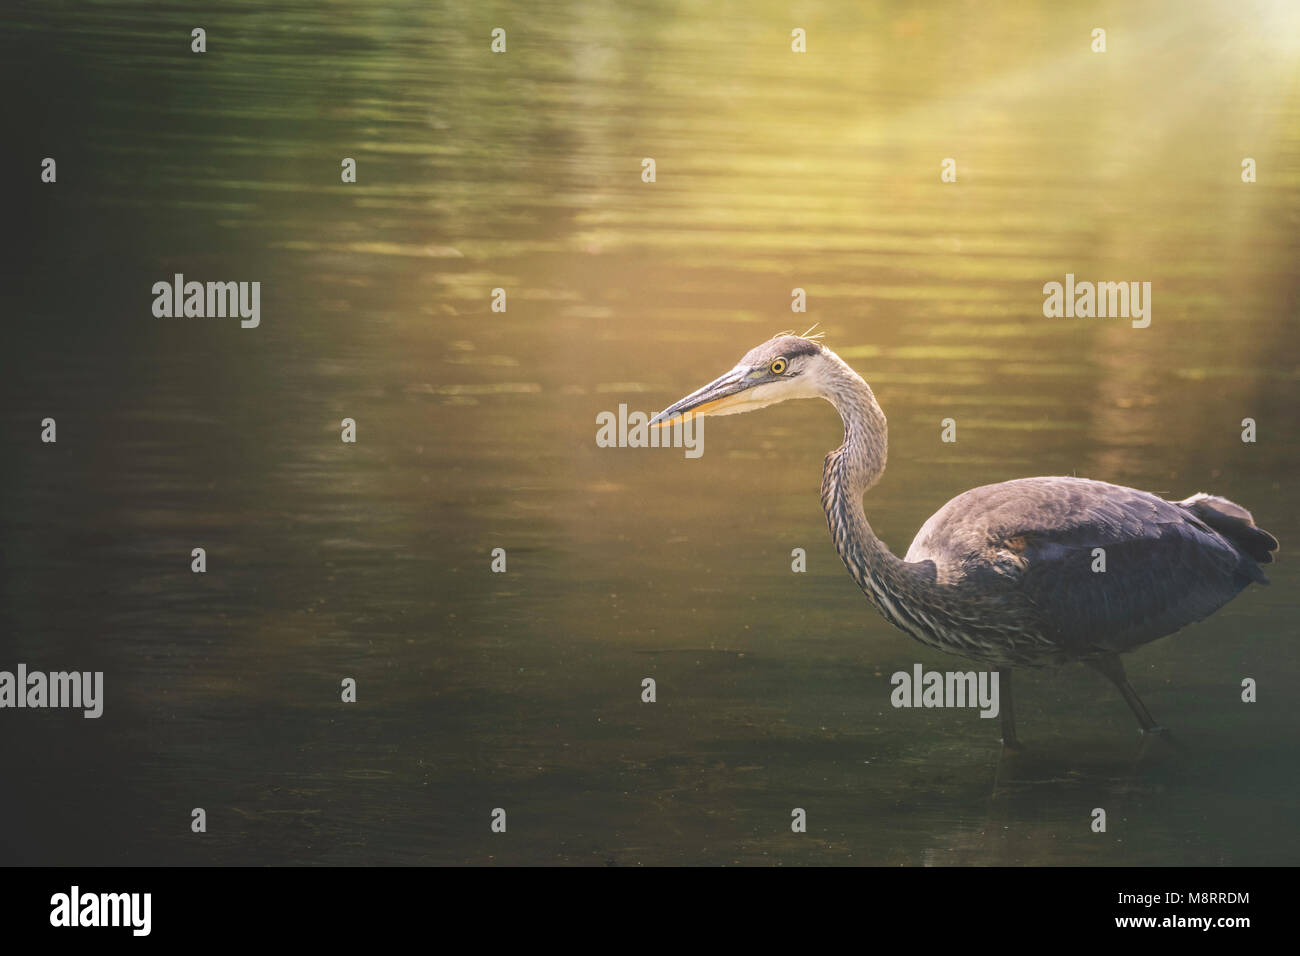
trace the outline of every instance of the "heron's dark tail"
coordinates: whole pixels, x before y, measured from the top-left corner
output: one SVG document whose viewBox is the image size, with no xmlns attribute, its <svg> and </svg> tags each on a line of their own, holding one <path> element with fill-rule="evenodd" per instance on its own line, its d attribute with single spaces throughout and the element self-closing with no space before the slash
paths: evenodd
<svg viewBox="0 0 1300 956">
<path fill-rule="evenodd" d="M 1242 552 L 1261 565 L 1273 562 L 1273 553 L 1279 549 L 1279 543 L 1274 536 L 1256 526 L 1252 516 L 1246 509 L 1224 498 L 1203 493 L 1199 493 L 1177 503 L 1227 539 Z"/>
</svg>

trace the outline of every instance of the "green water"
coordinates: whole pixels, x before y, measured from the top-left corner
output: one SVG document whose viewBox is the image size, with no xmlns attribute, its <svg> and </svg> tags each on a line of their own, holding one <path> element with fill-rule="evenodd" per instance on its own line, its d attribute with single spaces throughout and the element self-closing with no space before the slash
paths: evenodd
<svg viewBox="0 0 1300 956">
<path fill-rule="evenodd" d="M 0 863 L 1297 864 L 1299 857 L 1294 563 L 1300 223 L 1300 30 L 1291 4 L 901 4 L 495 3 L 86 4 L 16 2 L 0 11 L 9 156 L 4 363 L 0 668 L 103 670 L 106 713 L 0 711 Z M 1284 545 L 1269 588 L 1252 588 L 1211 619 L 1128 657 L 1132 684 L 1190 753 L 1143 752 L 1123 700 L 1083 667 L 1016 675 L 1022 759 L 1000 761 L 997 725 L 969 710 L 893 710 L 888 676 L 901 668 L 964 669 L 878 619 L 832 550 L 817 494 L 823 456 L 841 440 L 830 406 L 805 401 L 708 423 L 701 459 L 674 450 L 597 448 L 595 415 L 623 404 L 653 412 L 714 377 L 774 332 L 814 323 L 872 385 L 890 420 L 890 467 L 865 504 L 874 528 L 900 555 L 929 514 L 963 489 L 1030 474 L 1081 474 L 1181 498 L 1204 489 L 1243 503 Z M 261 281 L 261 324 L 153 317 L 151 286 L 179 272 L 192 279 Z M 1078 279 L 1152 282 L 1152 323 L 1043 317 L 1043 283 Z M 57 184 L 38 182 L 43 156 L 57 158 Z M 191 548 L 207 549 L 207 574 L 190 573 Z M 57 445 L 38 441 L 44 417 L 57 419 Z M 791 315 L 792 288 L 807 290 L 808 314 Z M 1240 702 L 1242 678 L 1259 681 L 1258 703 Z M 808 30 L 808 53 L 789 51 L 794 26 Z M 808 811 L 808 833 L 790 832 L 792 808 Z M 194 26 L 207 29 L 207 53 L 189 52 Z M 1257 160 L 1258 182 L 1241 183 L 1241 158 Z M 943 158 L 957 159 L 957 183 L 939 182 Z M 791 573 L 791 549 L 807 550 L 807 574 Z M 208 832 L 190 832 L 192 808 L 207 810 Z M 342 158 L 357 160 L 357 183 L 340 182 Z M 342 678 L 357 680 L 357 703 L 340 702 Z M 657 680 L 657 703 L 641 703 L 642 678 Z M 507 29 L 507 53 L 488 50 L 496 26 Z M 1106 834 L 1089 829 L 1095 806 L 1108 810 Z M 506 549 L 508 572 L 490 572 L 492 549 Z M 1096 26 L 1108 30 L 1107 53 L 1089 50 Z M 957 443 L 940 442 L 942 419 L 957 421 Z M 340 442 L 340 420 L 351 417 L 359 441 Z M 507 289 L 507 312 L 491 311 L 492 289 Z M 489 831 L 496 807 L 508 813 L 506 834 Z"/>
</svg>

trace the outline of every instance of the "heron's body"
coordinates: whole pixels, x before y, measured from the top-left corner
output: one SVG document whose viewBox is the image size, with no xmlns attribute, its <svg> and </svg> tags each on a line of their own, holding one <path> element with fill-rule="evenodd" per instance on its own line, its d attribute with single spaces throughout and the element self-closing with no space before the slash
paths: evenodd
<svg viewBox="0 0 1300 956">
<path fill-rule="evenodd" d="M 1208 503 L 1174 503 L 1136 489 L 1073 477 L 1034 477 L 983 486 L 954 497 L 923 525 L 901 563 L 916 568 L 941 600 L 899 609 L 903 620 L 890 619 L 923 643 L 995 666 L 1043 666 L 1130 650 L 1212 614 L 1253 581 L 1266 583 L 1256 561 L 1242 545 L 1212 528 L 1198 514 Z"/>
<path fill-rule="evenodd" d="M 821 397 L 835 405 L 845 425 L 845 443 L 827 455 L 820 494 L 833 541 L 851 576 L 885 619 L 929 646 L 996 667 L 1003 673 L 1008 698 L 1010 668 L 1080 661 L 1094 665 L 1114 681 L 1146 731 L 1158 728 L 1125 679 L 1118 654 L 1169 634 L 1216 611 L 1252 582 L 1267 584 L 1259 565 L 1271 561 L 1276 539 L 1255 526 L 1248 511 L 1222 498 L 1201 494 L 1176 503 L 1136 489 L 1073 477 L 1034 477 L 978 487 L 951 499 L 922 526 L 904 559 L 893 555 L 874 534 L 863 511 L 863 495 L 884 471 L 887 446 L 886 420 L 867 383 L 831 351 L 807 338 L 785 334 L 754 349 L 732 371 L 656 416 L 656 424 L 691 414 L 727 414 L 751 410 L 788 398 Z M 1010 699 L 1002 708 L 1004 741 L 1015 742 Z"/>
</svg>

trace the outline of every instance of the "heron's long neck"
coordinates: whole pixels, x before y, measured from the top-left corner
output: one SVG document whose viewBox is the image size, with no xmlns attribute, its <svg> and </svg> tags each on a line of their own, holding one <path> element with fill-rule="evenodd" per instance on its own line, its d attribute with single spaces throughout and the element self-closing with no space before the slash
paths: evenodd
<svg viewBox="0 0 1300 956">
<path fill-rule="evenodd" d="M 827 456 L 820 494 L 834 544 L 850 574 L 881 613 L 898 626 L 912 632 L 915 622 L 905 609 L 919 596 L 911 567 L 891 553 L 875 535 L 863 511 L 862 496 L 883 475 L 887 454 L 887 422 L 868 384 L 842 362 L 825 387 L 825 396 L 834 404 L 844 421 L 845 442 Z"/>
</svg>

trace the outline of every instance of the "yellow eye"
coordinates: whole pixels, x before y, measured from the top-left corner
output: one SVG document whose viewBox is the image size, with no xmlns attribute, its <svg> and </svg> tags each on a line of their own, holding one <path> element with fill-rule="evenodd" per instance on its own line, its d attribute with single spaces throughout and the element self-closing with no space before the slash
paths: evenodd
<svg viewBox="0 0 1300 956">
<path fill-rule="evenodd" d="M 786 358 L 776 358 L 771 364 L 770 369 L 773 374 L 779 375 L 784 373 L 788 364 Z"/>
</svg>

